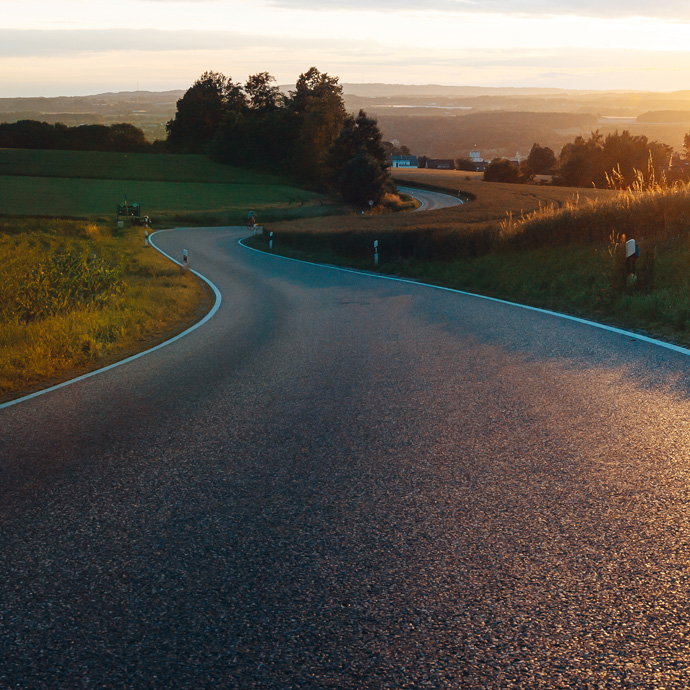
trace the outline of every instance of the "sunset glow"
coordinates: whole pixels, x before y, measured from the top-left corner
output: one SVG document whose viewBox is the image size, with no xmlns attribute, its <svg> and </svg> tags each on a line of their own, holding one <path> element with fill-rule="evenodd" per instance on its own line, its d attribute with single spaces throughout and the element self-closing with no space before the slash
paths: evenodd
<svg viewBox="0 0 690 690">
<path fill-rule="evenodd" d="M 683 8 L 666 6 L 654 16 L 638 16 L 644 11 L 633 3 L 612 3 L 597 17 L 594 3 L 582 12 L 574 2 L 549 3 L 549 14 L 539 9 L 539 2 L 435 2 L 421 10 L 409 2 L 331 3 L 321 8 L 315 3 L 227 0 L 190 2 L 125 0 L 116 4 L 79 0 L 58 3 L 35 0 L 0 0 L 0 96 L 77 94 L 105 90 L 156 90 L 184 88 L 205 69 L 218 69 L 240 81 L 256 71 L 270 70 L 280 83 L 290 83 L 311 64 L 340 77 L 341 82 L 429 83 L 492 86 L 521 86 L 596 89 L 682 90 L 690 85 L 689 17 Z"/>
</svg>

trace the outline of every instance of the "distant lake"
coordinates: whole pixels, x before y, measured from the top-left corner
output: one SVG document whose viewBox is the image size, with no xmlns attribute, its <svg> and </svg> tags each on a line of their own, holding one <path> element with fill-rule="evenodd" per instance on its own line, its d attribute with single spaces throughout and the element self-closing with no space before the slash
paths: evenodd
<svg viewBox="0 0 690 690">
<path fill-rule="evenodd" d="M 400 109 L 408 108 L 412 108 L 419 109 L 423 108 L 430 109 L 437 109 L 450 110 L 454 109 L 459 110 L 471 110 L 474 108 L 470 106 L 454 106 L 432 105 L 407 105 L 385 104 L 376 104 L 376 108 L 402 108 Z"/>
</svg>

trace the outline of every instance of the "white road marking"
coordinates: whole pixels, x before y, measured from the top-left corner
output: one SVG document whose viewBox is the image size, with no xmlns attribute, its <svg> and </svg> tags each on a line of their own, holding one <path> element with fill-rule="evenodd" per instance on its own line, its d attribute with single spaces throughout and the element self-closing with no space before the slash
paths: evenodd
<svg viewBox="0 0 690 690">
<path fill-rule="evenodd" d="M 584 319 L 570 315 L 492 297 L 408 279 L 325 264 L 314 263 L 270 253 L 244 245 L 244 239 L 238 243 L 246 249 L 281 259 L 348 273 L 420 286 L 476 298 L 527 310 L 571 321 L 621 335 L 673 351 L 690 357 L 690 349 L 662 341 L 639 334 L 615 327 Z"/>
</svg>

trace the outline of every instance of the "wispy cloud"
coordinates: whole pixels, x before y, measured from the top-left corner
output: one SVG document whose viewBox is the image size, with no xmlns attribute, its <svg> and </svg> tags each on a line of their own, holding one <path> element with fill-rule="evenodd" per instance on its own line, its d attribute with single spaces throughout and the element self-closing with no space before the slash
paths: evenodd
<svg viewBox="0 0 690 690">
<path fill-rule="evenodd" d="M 251 35 L 228 31 L 185 31 L 177 30 L 163 31 L 152 29 L 70 30 L 22 30 L 0 29 L 0 57 L 45 57 L 61 55 L 134 51 L 143 52 L 225 51 L 230 45 L 234 49 L 263 48 L 266 44 L 266 38 L 260 35 Z M 304 46 L 301 40 L 287 37 L 281 40 L 281 49 L 296 49 Z M 316 44 L 324 48 L 333 46 L 333 42 L 323 39 Z"/>
<path fill-rule="evenodd" d="M 325 3 L 321 0 L 268 0 L 269 4 L 276 7 L 296 9 L 329 11 L 345 9 L 390 11 L 413 10 L 473 13 L 494 13 L 535 16 L 550 16 L 567 15 L 597 17 L 652 17 L 683 21 L 690 21 L 690 4 L 685 0 L 667 0 L 662 3 L 652 3 L 647 0 L 514 0 L 433 0 L 422 5 L 418 0 L 341 0 L 336 3 Z"/>
</svg>

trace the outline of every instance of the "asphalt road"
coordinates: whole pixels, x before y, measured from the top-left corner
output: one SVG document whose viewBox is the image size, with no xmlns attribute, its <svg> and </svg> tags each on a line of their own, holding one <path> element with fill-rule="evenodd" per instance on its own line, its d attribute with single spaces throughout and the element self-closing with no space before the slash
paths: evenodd
<svg viewBox="0 0 690 690">
<path fill-rule="evenodd" d="M 413 196 L 422 201 L 422 206 L 416 211 L 425 211 L 436 210 L 461 205 L 465 203 L 463 199 L 454 197 L 443 193 L 424 190 L 417 188 L 398 186 L 398 190 Z"/>
<path fill-rule="evenodd" d="M 688 402 L 690 359 L 684 354 L 552 316 L 441 290 L 297 263 L 240 248 L 238 230 L 173 231 L 156 237 L 175 257 L 187 247 L 191 265 L 209 277 L 224 295 L 215 318 L 181 340 L 136 361 L 0 412 L 0 688 L 660 688 L 686 687 L 690 676 L 690 455 Z"/>
</svg>

